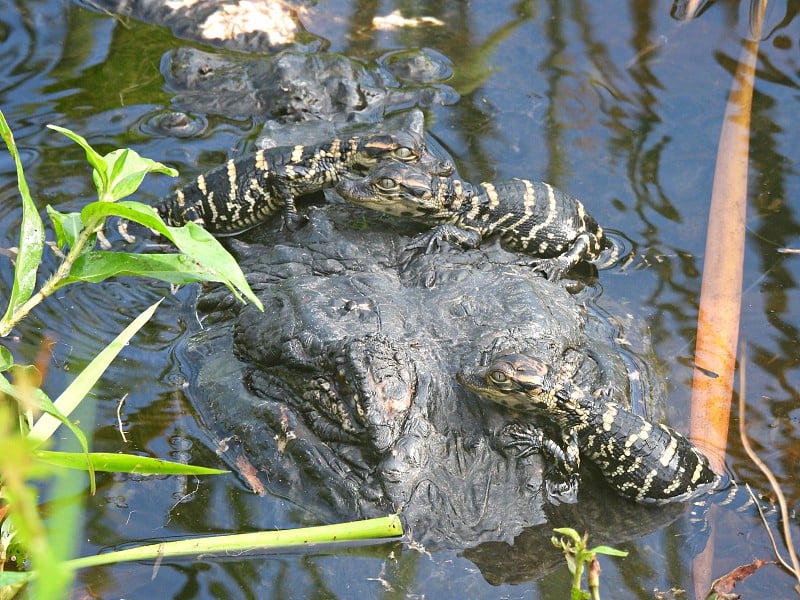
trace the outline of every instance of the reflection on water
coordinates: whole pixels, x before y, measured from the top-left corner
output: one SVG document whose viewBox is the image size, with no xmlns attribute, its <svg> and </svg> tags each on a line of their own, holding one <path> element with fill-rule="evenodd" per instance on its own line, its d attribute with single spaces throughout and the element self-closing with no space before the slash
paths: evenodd
<svg viewBox="0 0 800 600">
<path fill-rule="evenodd" d="M 451 59 L 459 103 L 427 109 L 432 134 L 454 156 L 463 177 L 474 180 L 522 177 L 545 179 L 584 200 L 601 223 L 629 237 L 646 268 L 601 272 L 604 310 L 645 318 L 672 397 L 667 419 L 680 429 L 685 423 L 708 201 L 721 118 L 741 39 L 749 33 L 749 2 L 706 3 L 698 19 L 680 21 L 671 17 L 668 4 L 642 0 L 619 4 L 596 1 L 469 3 L 443 0 L 431 3 L 336 0 L 313 7 L 305 18 L 308 31 L 328 41 L 332 50 L 369 61 L 394 50 L 425 45 Z M 104 149 L 129 144 L 145 155 L 177 165 L 185 178 L 216 165 L 259 126 L 258 120 L 211 117 L 202 136 L 188 139 L 153 136 L 142 123 L 170 106 L 160 67 L 165 52 L 186 44 L 164 28 L 123 20 L 58 0 L 0 0 L 0 105 L 16 134 L 36 201 L 70 211 L 93 196 L 81 150 L 42 128 L 48 121 L 70 126 Z M 800 501 L 798 449 L 800 445 L 798 256 L 777 251 L 800 246 L 798 217 L 800 138 L 797 134 L 800 33 L 797 2 L 771 1 L 759 58 L 754 102 L 742 332 L 748 355 L 748 428 L 758 450 L 783 482 L 790 502 Z M 272 597 L 377 595 L 387 586 L 405 596 L 451 597 L 562 596 L 566 581 L 560 571 L 512 590 L 488 585 L 468 560 L 448 554 L 428 556 L 388 546 L 319 556 L 288 555 L 247 560 L 185 560 L 162 564 L 153 583 L 149 566 L 133 565 L 92 571 L 81 576 L 87 590 L 99 596 L 236 597 L 267 593 Z M 174 344 L 186 329 L 195 328 L 192 290 L 183 290 L 124 354 L 98 391 L 98 449 L 140 451 L 164 457 L 187 452 L 193 462 L 217 465 L 213 447 L 182 395 Z M 88 505 L 84 553 L 133 539 L 293 525 L 308 517 L 282 500 L 254 497 L 233 477 L 215 480 L 137 480 L 107 476 Z M 21 327 L 13 349 L 21 360 L 34 360 L 42 334 L 60 335 L 46 384 L 56 391 L 133 315 L 166 289 L 125 280 L 89 289 L 76 287 L 62 294 Z M 617 598 L 651 597 L 653 588 L 689 587 L 681 523 L 624 546 L 632 556 L 620 562 L 603 562 L 603 581 Z M 730 531 L 718 541 L 718 569 L 770 551 L 754 519 L 725 516 Z M 11 162 L 0 157 L 0 213 L 3 248 L 15 245 L 14 229 L 20 220 Z M 372 20 L 398 9 L 406 17 L 434 17 L 445 25 L 386 31 L 372 29 Z M 728 461 L 735 475 L 764 490 L 767 484 L 745 458 L 734 435 Z M 124 415 L 130 442 L 123 443 L 116 430 L 116 401 L 129 390 Z M 140 197 L 150 202 L 173 185 L 163 176 L 147 182 Z M 780 598 L 789 580 L 769 574 L 758 581 Z M 4 254 L 0 259 L 0 286 L 7 291 L 13 270 Z M 52 269 L 55 259 L 47 254 L 44 269 Z"/>
</svg>

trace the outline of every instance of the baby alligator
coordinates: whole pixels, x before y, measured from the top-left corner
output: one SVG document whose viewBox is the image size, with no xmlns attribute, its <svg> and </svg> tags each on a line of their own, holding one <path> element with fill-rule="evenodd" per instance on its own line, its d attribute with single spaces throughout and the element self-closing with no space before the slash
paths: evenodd
<svg viewBox="0 0 800 600">
<path fill-rule="evenodd" d="M 536 268 L 551 279 L 556 279 L 583 259 L 596 259 L 604 248 L 610 245 L 602 229 L 593 217 L 587 213 L 581 202 L 546 183 L 517 179 L 496 183 L 485 183 L 475 186 L 452 177 L 442 177 L 409 164 L 387 163 L 378 166 L 365 178 L 342 181 L 335 189 L 347 200 L 392 215 L 422 219 L 428 222 L 443 223 L 413 241 L 407 249 L 431 251 L 442 241 L 454 242 L 466 248 L 476 248 L 485 237 L 498 233 L 503 244 L 511 250 L 528 252 L 544 259 L 536 261 Z"/>
<path fill-rule="evenodd" d="M 534 412 L 547 418 L 559 427 L 562 433 L 563 448 L 556 442 L 547 438 L 542 430 L 531 425 L 525 425 L 510 432 L 515 439 L 512 445 L 522 449 L 524 455 L 541 450 L 550 454 L 570 478 L 576 475 L 580 462 L 580 454 L 595 463 L 611 486 L 621 495 L 641 503 L 662 504 L 689 500 L 718 486 L 719 478 L 710 468 L 707 458 L 685 437 L 663 424 L 655 424 L 633 413 L 619 404 L 585 392 L 572 382 L 573 369 L 569 365 L 556 374 L 543 362 L 523 354 L 510 354 L 496 358 L 488 368 L 458 374 L 458 380 L 469 389 L 488 399 L 516 410 Z"/>
<path fill-rule="evenodd" d="M 259 224 L 278 211 L 282 211 L 284 222 L 288 228 L 295 229 L 298 219 L 294 199 L 335 185 L 343 176 L 351 173 L 362 174 L 383 159 L 417 165 L 421 172 L 449 175 L 454 171 L 450 161 L 438 159 L 427 151 L 421 128 L 413 130 L 350 137 L 311 147 L 301 145 L 269 148 L 241 158 L 228 160 L 225 164 L 205 174 L 200 175 L 191 183 L 175 191 L 154 207 L 167 225 L 180 226 L 193 221 L 215 235 L 222 236 L 238 234 Z"/>
</svg>

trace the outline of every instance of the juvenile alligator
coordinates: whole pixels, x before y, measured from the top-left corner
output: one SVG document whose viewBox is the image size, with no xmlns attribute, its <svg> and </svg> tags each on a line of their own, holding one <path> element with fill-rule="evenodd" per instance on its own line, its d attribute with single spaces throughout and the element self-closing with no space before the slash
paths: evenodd
<svg viewBox="0 0 800 600">
<path fill-rule="evenodd" d="M 454 172 L 451 161 L 437 158 L 428 151 L 423 137 L 422 114 L 417 112 L 406 131 L 384 132 L 333 140 L 328 143 L 308 147 L 301 145 L 271 148 L 241 158 L 228 160 L 225 164 L 205 174 L 201 174 L 191 183 L 177 190 L 161 201 L 155 208 L 166 224 L 178 226 L 191 222 L 199 224 L 215 235 L 225 236 L 237 234 L 256 226 L 277 212 L 282 211 L 285 226 L 295 230 L 298 218 L 294 198 L 336 185 L 342 177 L 351 173 L 362 174 L 379 162 L 385 160 L 415 165 L 419 172 L 445 176 Z"/>
<path fill-rule="evenodd" d="M 563 447 L 547 437 L 543 430 L 530 424 L 513 424 L 508 432 L 523 455 L 541 451 L 555 459 L 568 477 L 574 477 L 580 464 L 580 453 L 595 463 L 611 486 L 621 495 L 641 503 L 662 504 L 685 501 L 709 491 L 718 484 L 719 478 L 710 468 L 707 458 L 684 436 L 663 424 L 655 424 L 614 402 L 607 400 L 603 393 L 590 394 L 572 382 L 576 365 L 567 357 L 564 367 L 556 372 L 544 362 L 523 354 L 513 353 L 497 357 L 488 368 L 459 373 L 458 380 L 469 389 L 490 400 L 518 411 L 532 411 L 554 422 L 561 430 Z"/>
<path fill-rule="evenodd" d="M 453 177 L 444 177 L 409 164 L 386 163 L 378 166 L 367 176 L 359 179 L 342 181 L 336 189 L 346 200 L 395 216 L 419 218 L 429 222 L 442 223 L 413 241 L 407 249 L 430 251 L 443 241 L 453 242 L 465 248 L 477 248 L 484 237 L 497 233 L 506 248 L 530 253 L 542 258 L 534 264 L 548 279 L 557 279 L 582 260 L 593 260 L 610 244 L 602 229 L 580 201 L 546 183 L 517 179 L 496 183 L 485 183 L 475 186 Z"/>
</svg>

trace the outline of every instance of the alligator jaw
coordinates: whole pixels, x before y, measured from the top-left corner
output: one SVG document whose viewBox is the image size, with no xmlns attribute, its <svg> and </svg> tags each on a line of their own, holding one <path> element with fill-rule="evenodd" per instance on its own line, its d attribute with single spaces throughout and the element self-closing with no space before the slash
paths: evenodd
<svg viewBox="0 0 800 600">
<path fill-rule="evenodd" d="M 506 404 L 504 394 L 499 393 L 496 389 L 488 385 L 485 379 L 488 369 L 484 368 L 472 370 L 465 369 L 457 373 L 456 378 L 459 383 L 472 392 L 480 396 L 491 400 L 499 404 Z"/>
</svg>

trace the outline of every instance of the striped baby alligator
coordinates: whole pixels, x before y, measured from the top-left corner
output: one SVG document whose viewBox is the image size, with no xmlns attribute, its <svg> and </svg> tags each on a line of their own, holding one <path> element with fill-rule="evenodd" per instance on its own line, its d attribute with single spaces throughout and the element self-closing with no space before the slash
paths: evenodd
<svg viewBox="0 0 800 600">
<path fill-rule="evenodd" d="M 450 161 L 437 158 L 427 150 L 424 140 L 421 117 L 413 121 L 407 130 L 351 137 L 309 147 L 301 145 L 271 148 L 240 158 L 228 160 L 225 164 L 205 174 L 201 174 L 191 183 L 175 191 L 154 207 L 167 225 L 180 226 L 193 221 L 217 236 L 235 235 L 258 225 L 277 212 L 282 211 L 285 226 L 295 230 L 299 219 L 294 202 L 295 198 L 336 185 L 342 177 L 352 173 L 362 174 L 382 160 L 415 165 L 420 171 L 445 176 L 454 172 Z"/>
<path fill-rule="evenodd" d="M 564 367 L 556 371 L 543 362 L 529 356 L 515 353 L 497 357 L 488 367 L 469 372 L 462 371 L 457 377 L 465 387 L 490 400 L 516 410 L 533 412 L 544 417 L 558 426 L 562 435 L 560 443 L 547 437 L 543 430 L 531 424 L 514 423 L 506 428 L 514 446 L 524 455 L 542 452 L 554 459 L 565 476 L 574 480 L 582 455 L 597 465 L 608 483 L 621 495 L 640 503 L 661 504 L 686 501 L 717 488 L 721 478 L 713 472 L 706 457 L 684 436 L 667 426 L 653 423 L 615 402 L 607 400 L 604 394 L 591 395 L 572 382 L 572 378 L 577 368 L 576 361 L 566 357 Z"/>
<path fill-rule="evenodd" d="M 580 201 L 546 183 L 517 179 L 496 183 L 485 183 L 475 186 L 454 177 L 439 176 L 411 164 L 386 163 L 378 165 L 367 177 L 342 181 L 335 189 L 347 200 L 395 216 L 417 218 L 440 225 L 412 241 L 407 250 L 431 252 L 444 240 L 468 248 L 478 247 L 484 237 L 499 234 L 501 241 L 508 249 L 530 253 L 542 258 L 535 262 L 536 269 L 550 279 L 557 279 L 582 260 L 593 260 L 610 244 L 602 229 Z"/>
</svg>

